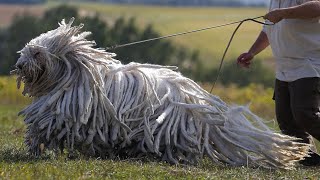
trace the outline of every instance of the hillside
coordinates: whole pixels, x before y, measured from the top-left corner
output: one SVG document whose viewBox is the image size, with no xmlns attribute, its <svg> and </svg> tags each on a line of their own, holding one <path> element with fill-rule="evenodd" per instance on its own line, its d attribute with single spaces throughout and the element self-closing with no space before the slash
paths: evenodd
<svg viewBox="0 0 320 180">
<path fill-rule="evenodd" d="M 79 3 L 73 4 L 81 8 L 83 14 L 88 14 L 91 12 L 97 12 L 108 22 L 112 23 L 113 19 L 122 16 L 127 17 L 125 18 L 135 17 L 138 24 L 142 27 L 146 26 L 148 24 L 152 24 L 155 29 L 160 32 L 161 35 L 165 35 L 197 29 L 241 20 L 250 17 L 257 17 L 266 13 L 266 8 L 234 8 L 212 7 L 205 8 L 183 7 L 140 6 L 118 5 L 107 5 L 99 3 Z M 218 64 L 229 39 L 236 26 L 237 25 L 230 26 L 186 35 L 172 38 L 170 40 L 193 50 L 199 50 L 202 58 L 206 64 L 208 68 Z M 248 50 L 262 28 L 261 25 L 247 21 L 240 29 L 236 35 L 228 53 L 226 59 L 233 60 L 241 53 Z M 268 50 L 260 54 L 257 58 L 262 59 L 273 59 L 269 48 Z"/>
</svg>

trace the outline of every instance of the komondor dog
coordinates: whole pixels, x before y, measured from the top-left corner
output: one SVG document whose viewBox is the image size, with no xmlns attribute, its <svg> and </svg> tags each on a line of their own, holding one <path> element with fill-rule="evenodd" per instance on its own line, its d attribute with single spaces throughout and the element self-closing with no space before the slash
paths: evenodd
<svg viewBox="0 0 320 180">
<path fill-rule="evenodd" d="M 32 155 L 40 155 L 44 149 L 55 150 L 66 148 L 70 152 L 79 152 L 85 155 L 109 158 L 125 154 L 128 157 L 139 157 L 146 154 L 150 154 L 170 163 L 178 163 L 195 164 L 205 155 L 218 164 L 227 164 L 235 166 L 247 165 L 289 169 L 306 156 L 309 149 L 308 145 L 296 142 L 297 139 L 273 132 L 255 115 L 246 107 L 231 107 L 215 96 L 207 92 L 193 81 L 183 76 L 173 67 L 148 64 L 131 63 L 126 65 L 115 59 L 114 54 L 93 47 L 95 43 L 86 39 L 90 32 L 81 32 L 82 25 L 72 27 L 73 19 L 68 23 L 62 21 L 57 29 L 47 32 L 32 40 L 20 51 L 21 55 L 12 73 L 17 75 L 17 86 L 24 82 L 24 89 L 23 94 L 32 97 L 34 102 L 19 113 L 25 116 L 25 123 L 27 124 L 26 143 Z"/>
</svg>

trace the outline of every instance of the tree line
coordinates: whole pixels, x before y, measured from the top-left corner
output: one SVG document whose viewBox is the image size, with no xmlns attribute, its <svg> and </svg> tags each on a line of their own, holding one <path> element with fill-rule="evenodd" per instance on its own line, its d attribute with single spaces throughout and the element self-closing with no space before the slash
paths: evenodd
<svg viewBox="0 0 320 180">
<path fill-rule="evenodd" d="M 71 6 L 62 5 L 53 8 L 46 11 L 42 17 L 36 17 L 26 14 L 16 17 L 8 27 L 0 29 L 0 75 L 8 75 L 13 66 L 16 62 L 19 56 L 16 52 L 23 48 L 25 44 L 35 37 L 49 30 L 55 29 L 60 21 L 65 18 L 67 20 L 72 17 L 76 18 L 75 24 L 85 23 L 84 30 L 92 32 L 91 39 L 96 41 L 98 47 L 109 47 L 113 45 L 120 44 L 159 37 L 160 35 L 151 24 L 145 27 L 139 27 L 134 18 L 128 19 L 120 18 L 115 20 L 114 23 L 108 24 L 100 18 L 98 14 L 91 16 L 82 17 L 78 13 L 78 9 Z M 210 82 L 215 79 L 218 73 L 216 68 L 207 69 L 200 59 L 200 55 L 198 51 L 192 51 L 180 45 L 178 45 L 168 40 L 161 40 L 133 46 L 116 49 L 112 51 L 118 55 L 115 57 L 125 64 L 133 61 L 135 62 L 166 65 L 172 65 L 177 66 L 182 74 L 195 80 L 195 81 Z M 221 74 L 219 83 L 226 84 L 237 84 L 240 86 L 245 86 L 251 83 L 258 83 L 270 87 L 273 83 L 273 72 L 269 69 L 263 66 L 259 61 L 255 61 L 254 66 L 248 70 L 241 70 L 235 65 L 234 61 L 228 61 L 231 63 L 226 63 Z"/>
</svg>

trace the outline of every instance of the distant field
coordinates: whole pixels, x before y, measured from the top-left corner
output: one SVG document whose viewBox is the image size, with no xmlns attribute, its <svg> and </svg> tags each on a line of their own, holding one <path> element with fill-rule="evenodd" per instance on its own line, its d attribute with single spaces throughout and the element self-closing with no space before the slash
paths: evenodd
<svg viewBox="0 0 320 180">
<path fill-rule="evenodd" d="M 116 18 L 123 16 L 128 18 L 132 17 L 136 17 L 138 24 L 144 26 L 147 24 L 153 24 L 155 29 L 163 35 L 192 30 L 241 20 L 246 18 L 264 15 L 266 12 L 266 8 L 184 8 L 161 7 L 153 6 L 127 6 L 96 4 L 93 3 L 89 4 L 77 4 L 82 10 L 82 15 L 91 12 L 96 12 L 100 13 L 101 17 L 111 22 Z M 232 26 L 195 33 L 178 37 L 171 38 L 171 40 L 191 49 L 200 50 L 203 58 L 207 66 L 215 65 L 219 62 L 228 41 L 236 25 Z M 241 53 L 248 50 L 262 28 L 261 25 L 250 22 L 246 22 L 240 29 L 233 42 L 226 58 L 229 59 L 234 59 Z M 259 59 L 271 59 L 271 52 L 269 48 L 267 51 L 258 56 Z"/>
<path fill-rule="evenodd" d="M 41 16 L 45 10 L 45 7 L 40 5 L 10 5 L 0 4 L 0 27 L 2 27 L 7 26 L 16 15 L 22 15 L 26 13 L 29 14 L 36 16 Z"/>
</svg>

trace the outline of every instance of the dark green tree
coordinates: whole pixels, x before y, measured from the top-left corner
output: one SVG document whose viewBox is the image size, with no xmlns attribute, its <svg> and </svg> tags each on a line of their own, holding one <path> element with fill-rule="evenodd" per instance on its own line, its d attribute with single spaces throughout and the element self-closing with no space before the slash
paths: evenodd
<svg viewBox="0 0 320 180">
<path fill-rule="evenodd" d="M 67 20 L 73 17 L 77 20 L 76 21 L 75 23 L 79 23 L 79 18 L 77 9 L 75 7 L 64 5 L 60 5 L 62 6 L 55 7 L 46 11 L 41 19 L 42 24 L 43 22 L 42 26 L 46 26 L 47 30 L 50 30 L 56 27 L 57 27 L 58 23 L 63 19 L 65 19 Z"/>
<path fill-rule="evenodd" d="M 23 48 L 25 44 L 38 35 L 42 32 L 43 32 L 42 28 L 34 25 L 39 24 L 39 20 L 37 19 L 32 16 L 26 15 L 22 15 L 24 16 L 17 16 L 13 21 L 11 25 L 6 29 L 1 30 L 0 35 L 0 40 L 1 38 L 0 45 L 0 74 L 8 74 L 10 70 L 12 68 L 16 61 L 19 56 L 20 55 L 16 52 L 22 49 Z"/>
<path fill-rule="evenodd" d="M 224 85 L 232 84 L 236 84 L 241 87 L 246 86 L 252 83 L 262 84 L 266 87 L 273 87 L 274 79 L 274 75 L 273 71 L 269 68 L 265 67 L 262 63 L 261 60 L 255 60 L 253 64 L 252 64 L 250 68 L 242 68 L 240 67 L 233 61 L 227 63 L 223 66 L 218 83 L 220 83 Z M 217 75 L 219 69 L 215 69 L 215 70 L 208 74 L 211 78 L 213 81 Z"/>
</svg>

